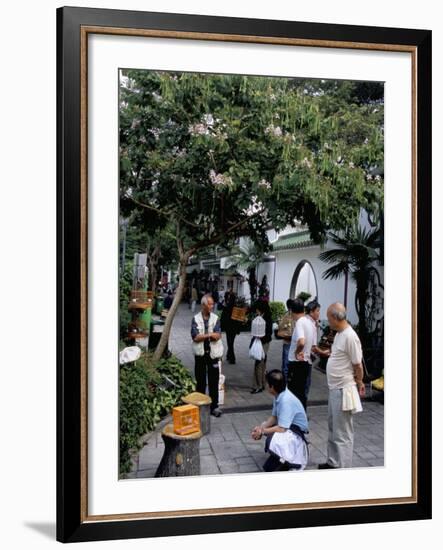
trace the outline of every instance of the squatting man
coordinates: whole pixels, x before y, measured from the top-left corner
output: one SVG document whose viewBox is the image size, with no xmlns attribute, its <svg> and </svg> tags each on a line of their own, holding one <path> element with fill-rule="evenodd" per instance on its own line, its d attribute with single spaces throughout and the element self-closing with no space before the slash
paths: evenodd
<svg viewBox="0 0 443 550">
<path fill-rule="evenodd" d="M 264 471 L 270 472 L 280 470 L 296 470 L 307 465 L 307 443 L 304 436 L 308 431 L 308 422 L 305 410 L 301 402 L 286 386 L 284 375 L 280 370 L 275 369 L 265 374 L 269 392 L 274 398 L 271 416 L 260 425 L 253 428 L 251 435 L 254 440 L 259 440 L 263 435 L 267 437 L 265 449 L 270 454 L 263 467 Z M 282 434 L 286 436 L 278 437 Z"/>
</svg>

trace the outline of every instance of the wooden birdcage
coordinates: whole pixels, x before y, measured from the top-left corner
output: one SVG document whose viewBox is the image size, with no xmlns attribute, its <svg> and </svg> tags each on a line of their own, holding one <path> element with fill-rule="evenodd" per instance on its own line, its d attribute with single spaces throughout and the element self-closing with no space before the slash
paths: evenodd
<svg viewBox="0 0 443 550">
<path fill-rule="evenodd" d="M 144 290 L 131 290 L 131 298 L 129 304 L 128 309 L 151 309 L 153 304 L 153 292 Z"/>
<path fill-rule="evenodd" d="M 200 431 L 199 407 L 195 405 L 189 404 L 187 405 L 177 406 L 172 409 L 173 425 L 174 432 L 179 435 L 186 435 Z"/>
<path fill-rule="evenodd" d="M 246 319 L 247 308 L 239 307 L 235 306 L 232 310 L 231 319 L 234 320 L 244 322 L 248 319 Z"/>
</svg>

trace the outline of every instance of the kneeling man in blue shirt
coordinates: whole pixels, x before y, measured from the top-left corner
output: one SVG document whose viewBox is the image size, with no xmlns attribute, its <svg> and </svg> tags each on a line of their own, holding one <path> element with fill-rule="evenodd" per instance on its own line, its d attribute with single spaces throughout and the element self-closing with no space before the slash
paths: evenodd
<svg viewBox="0 0 443 550">
<path fill-rule="evenodd" d="M 260 425 L 253 428 L 251 435 L 254 440 L 259 440 L 264 434 L 267 438 L 267 443 L 265 449 L 269 449 L 269 443 L 270 439 L 274 433 L 281 433 L 290 430 L 305 439 L 305 435 L 308 431 L 308 422 L 305 410 L 301 402 L 291 391 L 287 389 L 283 374 L 280 370 L 275 369 L 265 374 L 268 386 L 268 390 L 274 397 L 272 413 L 270 417 Z M 263 467 L 264 471 L 290 470 L 290 465 L 287 463 L 283 463 L 277 456 L 271 454 L 266 461 Z"/>
</svg>

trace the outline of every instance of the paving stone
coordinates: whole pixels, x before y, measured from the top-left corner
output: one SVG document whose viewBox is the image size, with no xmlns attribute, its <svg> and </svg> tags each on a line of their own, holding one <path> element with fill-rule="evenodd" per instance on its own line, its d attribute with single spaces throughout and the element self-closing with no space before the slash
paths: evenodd
<svg viewBox="0 0 443 550">
<path fill-rule="evenodd" d="M 228 442 L 239 441 L 240 439 L 240 437 L 236 431 L 232 430 L 224 430 L 222 435 L 223 435 L 224 440 Z"/>
<path fill-rule="evenodd" d="M 150 469 L 138 470 L 136 477 L 139 478 L 154 478 L 157 468 L 152 468 Z"/>
<path fill-rule="evenodd" d="M 355 456 L 354 455 L 352 462 L 352 466 L 353 468 L 366 467 L 370 466 L 367 460 L 362 459 Z"/>
<path fill-rule="evenodd" d="M 238 473 L 239 471 L 239 466 L 234 461 L 230 462 L 224 461 L 226 462 L 220 462 L 219 461 L 218 466 L 222 474 L 229 474 Z"/>
<path fill-rule="evenodd" d="M 208 438 L 210 444 L 212 445 L 222 443 L 225 441 L 222 435 L 209 435 Z"/>
<path fill-rule="evenodd" d="M 210 444 L 206 436 L 200 440 L 200 450 L 208 449 L 210 448 Z"/>
<path fill-rule="evenodd" d="M 211 475 L 220 474 L 220 470 L 217 463 L 216 459 L 212 456 L 200 456 L 200 463 L 201 475 Z"/>
<path fill-rule="evenodd" d="M 246 473 L 261 472 L 262 470 L 255 462 L 251 462 L 251 463 L 239 465 L 238 470 L 239 473 Z"/>
<path fill-rule="evenodd" d="M 213 456 L 213 453 L 212 448 L 208 447 L 209 448 L 201 449 L 200 450 L 200 457 L 207 456 Z"/>
<path fill-rule="evenodd" d="M 356 449 L 355 452 L 361 459 L 365 460 L 372 459 L 376 458 L 374 454 L 368 451 L 367 451 Z"/>
<path fill-rule="evenodd" d="M 368 459 L 368 464 L 373 467 L 385 467 L 384 458 L 375 458 L 373 459 Z"/>
<path fill-rule="evenodd" d="M 148 455 L 141 457 L 140 456 L 138 470 L 143 470 L 148 468 L 157 467 L 161 460 L 163 456 L 163 450 L 160 450 L 160 452 L 154 452 Z"/>
<path fill-rule="evenodd" d="M 235 462 L 240 465 L 245 464 L 251 463 L 254 462 L 251 458 L 251 456 L 247 456 L 249 457 L 245 457 L 237 458 L 236 457 Z"/>
<path fill-rule="evenodd" d="M 244 457 L 248 457 L 249 453 L 245 445 L 241 442 L 225 442 L 222 444 L 218 443 L 214 443 L 212 446 L 215 455 L 220 461 Z"/>
<path fill-rule="evenodd" d="M 384 446 L 374 445 L 373 444 L 369 445 L 365 444 L 367 445 L 364 445 L 365 449 L 369 451 L 369 452 L 373 452 L 375 454 L 380 452 L 384 452 Z"/>
</svg>

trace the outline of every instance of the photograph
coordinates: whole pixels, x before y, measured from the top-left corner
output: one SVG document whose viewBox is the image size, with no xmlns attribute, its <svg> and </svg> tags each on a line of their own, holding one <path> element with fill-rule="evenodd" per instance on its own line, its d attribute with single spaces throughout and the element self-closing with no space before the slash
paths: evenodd
<svg viewBox="0 0 443 550">
<path fill-rule="evenodd" d="M 291 528 L 427 518 L 430 514 L 430 371 L 420 367 L 427 362 L 430 327 L 426 312 L 429 301 L 429 209 L 430 31 L 209 16 L 66 7 L 58 10 L 58 240 L 59 262 L 57 538 L 62 542 Z"/>
<path fill-rule="evenodd" d="M 384 82 L 119 69 L 119 479 L 290 471 L 384 466 Z"/>
</svg>

